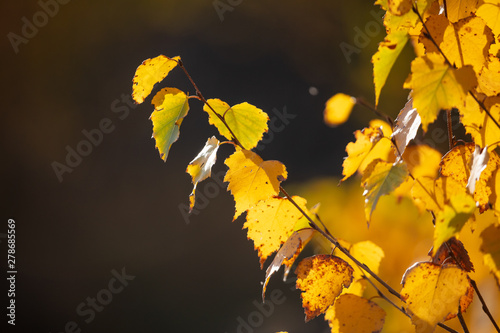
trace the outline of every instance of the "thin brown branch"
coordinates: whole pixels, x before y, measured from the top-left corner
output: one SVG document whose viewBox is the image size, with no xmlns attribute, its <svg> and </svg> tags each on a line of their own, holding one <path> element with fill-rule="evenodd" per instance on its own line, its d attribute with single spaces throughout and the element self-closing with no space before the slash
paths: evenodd
<svg viewBox="0 0 500 333">
<path fill-rule="evenodd" d="M 360 105 L 375 113 L 377 116 L 385 120 L 388 122 L 392 130 L 394 122 L 393 119 L 389 116 L 379 111 L 362 97 L 358 97 L 357 99 L 356 97 L 356 104 Z"/>
</svg>

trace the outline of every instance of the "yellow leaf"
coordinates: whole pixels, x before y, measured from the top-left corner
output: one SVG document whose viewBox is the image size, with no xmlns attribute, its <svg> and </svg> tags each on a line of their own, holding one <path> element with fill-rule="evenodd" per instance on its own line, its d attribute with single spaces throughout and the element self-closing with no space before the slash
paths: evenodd
<svg viewBox="0 0 500 333">
<path fill-rule="evenodd" d="M 452 266 L 444 267 L 428 262 L 423 262 L 410 267 L 406 272 L 402 280 L 403 288 L 401 291 L 402 298 L 406 300 L 405 309 L 410 316 L 417 333 L 428 333 L 433 332 L 437 324 L 445 320 L 449 314 L 457 314 L 459 303 L 462 296 L 466 295 L 470 284 L 466 272 L 458 268 Z"/>
<path fill-rule="evenodd" d="M 376 274 L 378 274 L 381 261 L 384 257 L 384 253 L 382 249 L 374 243 L 370 241 L 362 241 L 352 245 L 346 242 L 341 245 L 348 250 L 350 254 L 361 262 L 365 264 Z M 350 286 L 343 291 L 342 294 L 352 294 L 362 296 L 366 286 L 366 282 L 363 276 L 364 273 L 353 261 L 340 251 L 336 251 L 339 257 L 343 259 L 350 264 L 354 268 L 353 277 L 353 281 Z"/>
<path fill-rule="evenodd" d="M 369 127 L 362 130 L 358 130 L 354 133 L 356 140 L 355 142 L 350 142 L 346 147 L 346 151 L 348 154 L 343 163 L 343 174 L 344 176 L 342 180 L 343 181 L 350 177 L 357 171 L 361 164 L 368 155 L 371 150 L 373 149 L 374 145 L 378 143 L 383 136 L 382 130 L 379 128 L 373 128 Z"/>
<path fill-rule="evenodd" d="M 396 15 L 391 12 L 388 7 L 386 8 L 387 12 L 384 17 L 384 24 L 386 27 L 387 33 L 391 33 L 398 30 L 405 30 L 412 34 L 414 34 L 412 30 L 416 27 L 419 20 L 418 15 L 411 10 L 402 15 Z M 417 7 L 420 14 L 425 18 L 426 16 L 426 12 L 431 10 L 435 11 L 436 10 L 438 6 L 434 6 L 434 9 L 431 5 L 435 0 L 422 0 L 416 2 Z"/>
<path fill-rule="evenodd" d="M 477 90 L 479 93 L 483 93 L 488 96 L 494 96 L 500 93 L 500 59 L 493 55 L 489 55 L 488 61 L 479 73 L 478 80 L 478 85 Z"/>
<path fill-rule="evenodd" d="M 474 72 L 470 66 L 454 69 L 445 64 L 443 57 L 437 54 L 431 53 L 425 56 L 417 58 L 411 63 L 411 77 L 405 82 L 404 87 L 412 90 L 413 106 L 417 109 L 422 121 L 422 127 L 425 133 L 429 124 L 433 122 L 441 109 L 450 109 L 456 107 L 460 109 L 464 104 L 467 93 L 471 89 L 476 85 L 476 80 Z"/>
<path fill-rule="evenodd" d="M 466 99 L 466 106 L 464 110 L 460 110 L 461 121 L 463 124 L 467 133 L 471 135 L 475 143 L 480 146 L 483 147 L 489 146 L 498 142 L 500 138 L 500 129 L 488 115 L 485 111 L 481 109 L 476 101 L 469 95 Z M 490 114 L 499 124 L 500 122 L 500 97 L 487 97 L 483 103 Z"/>
<path fill-rule="evenodd" d="M 424 177 L 437 178 L 439 168 L 442 156 L 440 152 L 433 148 L 429 146 L 425 145 L 415 145 L 408 148 L 403 155 L 403 160 L 407 165 L 409 172 L 416 178 Z"/>
<path fill-rule="evenodd" d="M 184 117 L 186 116 L 189 110 L 188 98 L 185 93 L 175 88 L 164 88 L 155 95 L 152 101 L 155 109 L 150 118 L 153 124 L 153 136 L 156 142 L 156 147 L 159 151 L 161 158 L 166 162 L 171 145 L 179 138 L 179 129 Z"/>
<path fill-rule="evenodd" d="M 416 180 L 412 188 L 412 196 L 415 203 L 422 210 L 428 210 L 434 212 L 435 214 L 444 209 L 445 205 L 448 203 L 452 196 L 461 193 L 466 194 L 465 185 L 450 177 L 441 177 L 437 179 L 426 177 L 421 177 Z"/>
<path fill-rule="evenodd" d="M 378 50 L 372 57 L 375 92 L 375 106 L 378 105 L 381 89 L 385 84 L 387 78 L 395 62 L 409 39 L 408 32 L 400 30 L 402 31 L 396 31 L 386 36 L 385 40 L 379 44 Z M 411 1 L 410 3 L 410 9 L 411 7 Z"/>
<path fill-rule="evenodd" d="M 451 22 L 456 22 L 461 19 L 468 17 L 472 13 L 476 11 L 477 4 L 478 0 L 447 0 L 446 2 L 448 18 Z"/>
<path fill-rule="evenodd" d="M 309 240 L 311 239 L 315 230 L 311 228 L 307 228 L 294 232 L 281 247 L 275 256 L 272 262 L 269 266 L 266 271 L 266 277 L 263 286 L 262 295 L 263 303 L 265 300 L 265 293 L 267 285 L 271 276 L 276 272 L 277 272 L 282 264 L 285 264 L 286 268 L 285 274 L 283 280 L 286 280 L 287 272 L 291 267 L 293 263 Z"/>
<path fill-rule="evenodd" d="M 202 181 L 211 176 L 211 167 L 215 164 L 217 151 L 219 147 L 220 142 L 214 136 L 208 139 L 204 147 L 200 152 L 189 164 L 186 171 L 192 178 L 192 182 L 194 185 L 193 190 L 190 196 L 190 212 L 193 208 L 195 203 L 195 193 L 197 185 L 200 181 Z"/>
<path fill-rule="evenodd" d="M 342 294 L 335 302 L 335 304 L 329 307 L 325 314 L 325 319 L 329 321 L 330 328 L 332 333 L 376 333 L 381 332 L 385 321 L 385 311 L 375 303 L 359 296 L 351 294 Z"/>
<path fill-rule="evenodd" d="M 163 55 L 161 55 L 155 58 L 145 60 L 137 69 L 133 81 L 133 89 L 132 96 L 135 102 L 139 104 L 143 102 L 145 98 L 147 98 L 153 89 L 154 85 L 164 79 L 172 69 L 176 67 L 180 58 L 179 56 L 172 58 L 167 57 Z"/>
<path fill-rule="evenodd" d="M 352 281 L 353 268 L 347 262 L 337 257 L 330 255 L 318 255 L 306 258 L 301 261 L 297 267 L 295 273 L 297 276 L 296 287 L 302 291 L 301 295 L 302 303 L 306 316 L 306 322 L 322 313 L 324 313 L 330 305 L 332 305 L 341 292 L 344 287 L 348 287 Z"/>
<path fill-rule="evenodd" d="M 365 216 L 368 222 L 370 219 L 373 212 L 381 196 L 389 194 L 395 190 L 400 185 L 401 185 L 406 178 L 408 173 L 405 163 L 388 163 L 379 159 L 373 161 L 365 170 L 361 182 L 365 190 L 363 194 L 365 197 Z"/>
<path fill-rule="evenodd" d="M 491 196 L 490 197 L 490 202 L 491 202 L 494 213 L 495 216 L 500 219 L 500 170 L 498 169 L 496 170 L 495 170 L 488 183 L 493 192 Z"/>
<path fill-rule="evenodd" d="M 411 10 L 412 6 L 412 0 L 388 0 L 387 2 L 389 10 L 393 15 L 399 16 L 403 15 L 407 13 Z"/>
<path fill-rule="evenodd" d="M 483 259 L 485 264 L 490 270 L 493 275 L 494 275 L 497 282 L 500 286 L 500 225 L 489 225 L 481 234 L 482 241 L 481 250 L 484 254 Z"/>
<path fill-rule="evenodd" d="M 248 228 L 247 237 L 254 242 L 254 247 L 258 252 L 260 259 L 261 269 L 264 262 L 273 252 L 277 251 L 280 247 L 289 237 L 293 230 L 295 224 L 303 214 L 287 199 L 279 196 L 260 201 L 248 210 L 247 219 L 242 228 Z M 294 196 L 293 199 L 303 210 L 306 206 L 306 200 L 302 198 Z"/>
<path fill-rule="evenodd" d="M 462 19 L 456 23 L 451 23 L 442 15 L 432 15 L 426 20 L 426 25 L 431 35 L 441 50 L 446 56 L 450 62 L 460 68 L 466 65 L 471 65 L 478 74 L 488 58 L 488 54 L 491 42 L 493 41 L 493 36 L 486 28 L 484 21 L 480 18 L 476 17 L 469 17 Z M 439 51 L 431 40 L 422 32 L 421 39 L 422 43 L 425 45 L 427 52 L 439 53 Z"/>
<path fill-rule="evenodd" d="M 346 122 L 349 117 L 351 113 L 352 109 L 356 103 L 356 99 L 348 95 L 342 93 L 338 93 L 331 97 L 326 103 L 324 114 L 324 122 L 328 125 L 333 127 L 337 126 Z"/>
<path fill-rule="evenodd" d="M 448 152 L 443 158 L 441 164 L 441 174 L 444 176 L 449 176 L 458 182 L 465 190 L 469 181 L 473 153 L 475 149 L 475 143 L 469 143 L 469 144 L 457 146 Z M 475 186 L 475 190 L 473 194 L 474 200 L 477 202 L 481 212 L 486 211 L 489 207 L 489 198 L 492 192 L 488 182 L 494 170 L 496 170 L 500 164 L 500 159 L 496 153 L 492 151 L 486 168 L 481 173 L 481 175 Z"/>
<path fill-rule="evenodd" d="M 268 127 L 267 122 L 269 119 L 268 115 L 256 107 L 246 102 L 235 105 L 231 107 L 226 103 L 218 99 L 210 99 L 207 101 L 210 106 L 204 105 L 203 110 L 209 114 L 209 123 L 213 125 L 218 129 L 219 133 L 229 140 L 234 140 L 228 128 L 223 123 L 214 113 L 211 108 L 218 114 L 224 118 L 227 124 L 231 129 L 236 137 L 244 148 L 249 150 L 257 146 L 258 142 L 262 139 L 263 134 L 268 131 Z"/>
<path fill-rule="evenodd" d="M 378 119 L 374 119 L 369 122 L 369 127 L 381 129 L 383 136 L 387 139 L 382 139 L 378 142 L 374 146 L 365 158 L 361 162 L 358 171 L 362 174 L 366 168 L 373 160 L 377 159 L 381 159 L 387 162 L 394 162 L 396 158 L 391 140 L 387 140 L 393 135 L 392 130 L 390 125 L 384 121 Z"/>
<path fill-rule="evenodd" d="M 229 183 L 228 188 L 234 196 L 235 204 L 235 213 L 234 220 L 245 211 L 254 206 L 258 201 L 266 199 L 278 194 L 280 192 L 279 187 L 281 181 L 277 178 L 286 179 L 287 173 L 285 166 L 280 161 L 264 161 L 256 154 L 248 150 L 243 150 L 238 148 L 232 155 L 225 160 L 225 163 L 229 168 L 225 176 L 224 181 Z"/>
<path fill-rule="evenodd" d="M 476 13 L 477 16 L 482 18 L 495 35 L 500 35 L 500 2 L 496 0 L 485 0 L 477 10 Z"/>
<path fill-rule="evenodd" d="M 459 193 L 459 194 L 452 196 L 450 200 L 436 216 L 436 220 L 434 234 L 434 240 L 433 245 L 434 253 L 439 249 L 442 244 L 459 233 L 465 224 L 473 214 L 476 208 L 474 199 L 469 194 Z"/>
</svg>

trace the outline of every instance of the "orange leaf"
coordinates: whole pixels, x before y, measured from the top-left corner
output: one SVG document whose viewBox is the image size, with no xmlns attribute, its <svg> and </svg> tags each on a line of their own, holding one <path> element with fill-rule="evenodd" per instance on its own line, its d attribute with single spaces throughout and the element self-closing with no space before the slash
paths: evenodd
<svg viewBox="0 0 500 333">
<path fill-rule="evenodd" d="M 300 262 L 295 271 L 297 278 L 296 287 L 301 290 L 302 303 L 306 316 L 306 322 L 323 313 L 332 305 L 341 292 L 344 287 L 348 287 L 351 283 L 353 278 L 353 269 L 347 262 L 337 257 L 330 255 L 317 255 L 315 256 L 306 258 Z"/>
</svg>

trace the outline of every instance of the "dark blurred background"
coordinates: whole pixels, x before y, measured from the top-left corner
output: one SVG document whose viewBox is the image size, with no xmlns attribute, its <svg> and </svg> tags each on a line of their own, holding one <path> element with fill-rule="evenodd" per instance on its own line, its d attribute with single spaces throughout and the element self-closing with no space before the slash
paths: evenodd
<svg viewBox="0 0 500 333">
<path fill-rule="evenodd" d="M 219 98 L 232 105 L 246 101 L 266 111 L 272 119 L 289 113 L 288 122 L 257 151 L 264 159 L 278 159 L 288 167 L 289 184 L 340 174 L 345 145 L 353 139 L 352 132 L 374 116 L 358 106 L 347 124 L 331 130 L 322 121 L 325 100 L 339 91 L 374 101 L 370 58 L 386 34 L 377 18 L 378 8 L 368 1 L 263 1 L 259 0 L 71 1 L 42 0 L 38 1 L 3 1 L 0 7 L 1 16 L 2 98 L 1 127 L 2 143 L 1 258 L 7 257 L 7 220 L 16 220 L 16 331 L 48 332 L 279 332 L 327 332 L 328 324 L 320 318 L 305 324 L 299 293 L 275 277 L 267 289 L 276 293 L 274 307 L 259 308 L 263 275 L 252 241 L 247 241 L 241 218 L 233 223 L 233 198 L 210 179 L 199 185 L 199 192 L 212 195 L 190 218 L 181 212 L 193 187 L 185 169 L 210 136 L 217 134 L 196 100 L 182 125 L 180 139 L 173 144 L 167 163 L 162 162 L 151 138 L 150 98 L 140 106 L 128 105 L 135 68 L 144 60 L 162 54 L 173 57 L 179 55 L 206 98 Z M 383 90 L 380 108 L 394 117 L 407 97 L 400 87 L 409 70 L 400 61 L 389 78 L 390 84 Z M 85 133 L 98 129 L 102 121 L 112 124 L 97 145 L 58 178 L 53 166 L 67 165 L 68 149 L 84 148 Z M 195 91 L 178 68 L 160 85 L 177 87 L 194 95 Z M 227 146 L 220 148 L 214 173 L 224 170 L 223 162 L 232 150 Z M 2 277 L 6 272 L 6 260 L 1 260 Z M 9 289 L 3 277 L 1 295 Z M 2 310 L 7 306 L 6 297 L 2 296 Z M 2 315 L 2 326 L 8 320 Z"/>
</svg>

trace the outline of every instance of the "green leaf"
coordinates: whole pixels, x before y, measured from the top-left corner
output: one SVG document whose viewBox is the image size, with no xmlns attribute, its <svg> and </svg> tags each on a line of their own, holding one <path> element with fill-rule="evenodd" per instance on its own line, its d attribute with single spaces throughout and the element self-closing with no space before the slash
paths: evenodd
<svg viewBox="0 0 500 333">
<path fill-rule="evenodd" d="M 161 158 L 166 162 L 171 145 L 179 138 L 179 128 L 183 119 L 187 114 L 189 110 L 188 98 L 185 93 L 175 88 L 164 88 L 155 95 L 152 101 L 155 109 L 150 118 L 153 124 L 153 136 L 156 142 L 156 147 L 159 151 Z"/>
<path fill-rule="evenodd" d="M 367 221 L 370 221 L 373 212 L 381 196 L 386 195 L 390 193 L 403 183 L 407 176 L 408 172 L 405 164 L 401 163 L 396 163 L 394 164 L 382 161 L 381 159 L 376 159 L 367 166 L 363 175 L 361 182 L 365 190 L 363 194 L 365 197 L 365 214 Z"/>
<path fill-rule="evenodd" d="M 476 208 L 475 202 L 471 195 L 463 193 L 459 193 L 451 197 L 449 203 L 445 204 L 444 209 L 437 214 L 436 219 L 436 224 L 434 232 L 434 238 L 433 251 L 437 251 L 441 245 L 452 237 L 458 234 L 465 224 L 473 214 Z"/>
<path fill-rule="evenodd" d="M 409 39 L 409 36 L 407 32 L 403 30 L 395 31 L 387 35 L 384 41 L 379 44 L 378 50 L 372 57 L 375 92 L 376 97 L 375 106 L 378 105 L 381 89 L 385 84 L 387 78 L 395 62 Z"/>
<path fill-rule="evenodd" d="M 267 132 L 268 128 L 267 122 L 269 118 L 266 113 L 254 106 L 246 102 L 231 107 L 226 103 L 218 99 L 210 99 L 207 101 L 210 106 L 204 105 L 203 110 L 209 114 L 209 123 L 213 125 L 218 129 L 220 134 L 230 140 L 233 140 L 232 134 L 227 127 L 214 113 L 212 109 L 223 118 L 227 124 L 231 129 L 238 140 L 245 149 L 250 150 L 255 147 L 262 138 L 263 134 Z"/>
</svg>

